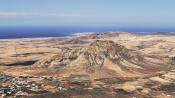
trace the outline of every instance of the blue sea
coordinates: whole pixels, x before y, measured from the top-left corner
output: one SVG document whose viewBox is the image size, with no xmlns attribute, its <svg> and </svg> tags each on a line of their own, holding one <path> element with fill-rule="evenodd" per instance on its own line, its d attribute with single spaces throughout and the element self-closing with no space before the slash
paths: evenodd
<svg viewBox="0 0 175 98">
<path fill-rule="evenodd" d="M 175 29 L 163 28 L 126 28 L 108 27 L 12 27 L 8 26 L 10 27 L 0 27 L 0 39 L 20 38 L 25 38 L 42 37 L 57 37 L 68 36 L 75 33 L 86 32 L 114 32 L 124 32 L 141 33 L 145 33 L 162 32 L 175 32 Z"/>
</svg>

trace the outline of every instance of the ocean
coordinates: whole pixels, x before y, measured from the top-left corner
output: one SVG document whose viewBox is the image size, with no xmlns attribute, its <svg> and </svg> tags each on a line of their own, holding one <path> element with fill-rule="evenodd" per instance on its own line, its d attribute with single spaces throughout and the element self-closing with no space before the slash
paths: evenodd
<svg viewBox="0 0 175 98">
<path fill-rule="evenodd" d="M 171 29 L 153 28 L 126 28 L 108 27 L 76 27 L 0 27 L 0 39 L 4 39 L 17 38 L 25 38 L 42 37 L 58 37 L 67 36 L 71 35 L 75 33 L 86 32 L 124 32 L 141 33 L 145 33 L 162 32 L 175 32 L 175 29 Z"/>
</svg>

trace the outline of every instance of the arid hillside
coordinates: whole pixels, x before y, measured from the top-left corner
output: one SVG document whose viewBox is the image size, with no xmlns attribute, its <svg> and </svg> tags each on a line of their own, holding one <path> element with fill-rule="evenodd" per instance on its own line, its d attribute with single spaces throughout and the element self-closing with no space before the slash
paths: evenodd
<svg viewBox="0 0 175 98">
<path fill-rule="evenodd" d="M 0 94 L 9 97 L 16 96 L 24 98 L 114 98 L 118 97 L 125 98 L 156 98 L 171 98 L 175 97 L 175 83 L 175 44 L 174 35 L 162 35 L 160 34 L 148 35 L 133 34 L 125 32 L 110 32 L 108 33 L 92 33 L 83 35 L 83 34 L 65 37 L 55 38 L 12 39 L 4 40 L 0 41 L 0 79 Z M 6 91 L 10 92 L 9 95 Z"/>
<path fill-rule="evenodd" d="M 139 52 L 128 49 L 127 48 L 112 41 L 106 40 L 97 40 L 86 46 L 74 49 L 72 49 L 65 51 L 58 55 L 54 55 L 53 57 L 46 58 L 39 61 L 32 66 L 39 67 L 54 68 L 63 69 L 58 72 L 59 77 L 60 76 L 64 75 L 79 74 L 88 74 L 92 76 L 92 77 L 101 78 L 118 77 L 116 76 L 123 77 L 129 77 L 138 76 L 146 74 L 149 74 L 161 71 L 167 70 L 173 68 L 173 64 L 172 66 L 170 66 L 172 63 L 171 58 L 161 57 L 153 57 L 142 54 Z"/>
</svg>

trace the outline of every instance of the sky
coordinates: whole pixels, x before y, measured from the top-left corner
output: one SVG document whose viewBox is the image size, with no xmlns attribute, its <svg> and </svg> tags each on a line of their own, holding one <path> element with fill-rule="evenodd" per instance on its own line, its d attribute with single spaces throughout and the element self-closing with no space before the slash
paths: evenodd
<svg viewBox="0 0 175 98">
<path fill-rule="evenodd" d="M 102 26 L 134 27 L 166 27 L 175 28 L 175 0 L 0 0 L 0 26 L 98 26 Z"/>
</svg>

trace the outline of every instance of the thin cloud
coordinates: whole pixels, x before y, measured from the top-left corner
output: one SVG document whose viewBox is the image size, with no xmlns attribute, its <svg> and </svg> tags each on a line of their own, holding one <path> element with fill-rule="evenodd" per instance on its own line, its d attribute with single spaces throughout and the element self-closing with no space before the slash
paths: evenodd
<svg viewBox="0 0 175 98">
<path fill-rule="evenodd" d="M 118 18 L 121 18 L 119 17 L 117 15 L 117 17 L 115 16 L 107 16 L 95 14 L 80 14 L 64 13 L 34 13 L 18 12 L 0 12 L 0 19 L 97 19 L 95 20 L 104 19 L 109 19 L 113 18 L 113 19 L 118 17 Z"/>
<path fill-rule="evenodd" d="M 53 19 L 57 18 L 55 19 L 59 18 L 57 19 L 66 18 L 78 18 L 83 17 L 81 15 L 77 14 L 64 14 L 50 13 L 30 13 L 16 12 L 0 12 L 0 19 L 31 19 L 35 18 L 33 19 L 37 18 L 35 19 L 42 18 L 55 18 Z"/>
</svg>

